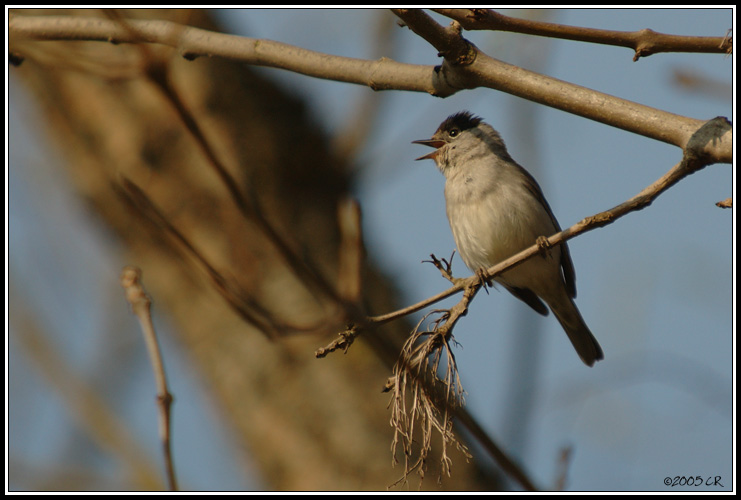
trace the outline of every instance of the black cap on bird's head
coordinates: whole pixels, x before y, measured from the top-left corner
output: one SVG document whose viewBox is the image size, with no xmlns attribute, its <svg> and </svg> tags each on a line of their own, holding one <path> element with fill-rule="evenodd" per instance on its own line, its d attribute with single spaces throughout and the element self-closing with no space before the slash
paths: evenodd
<svg viewBox="0 0 741 500">
<path fill-rule="evenodd" d="M 412 143 L 426 145 L 437 149 L 433 152 L 418 158 L 415 160 L 430 159 L 435 159 L 439 149 L 452 139 L 456 137 L 463 131 L 477 127 L 481 123 L 482 119 L 474 115 L 468 111 L 462 111 L 449 116 L 444 120 L 433 135 L 431 139 L 411 141 Z"/>
<path fill-rule="evenodd" d="M 480 117 L 474 115 L 468 111 L 461 111 L 450 116 L 444 120 L 438 128 L 436 132 L 445 131 L 449 132 L 453 130 L 463 131 L 469 129 L 474 128 L 479 125 L 482 120 Z"/>
</svg>

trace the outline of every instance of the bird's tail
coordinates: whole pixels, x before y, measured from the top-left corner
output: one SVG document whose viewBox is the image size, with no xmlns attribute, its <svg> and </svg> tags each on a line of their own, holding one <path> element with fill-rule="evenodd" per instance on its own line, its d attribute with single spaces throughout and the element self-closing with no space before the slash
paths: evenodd
<svg viewBox="0 0 741 500">
<path fill-rule="evenodd" d="M 551 309 L 568 336 L 572 344 L 583 362 L 589 366 L 593 366 L 595 362 L 604 358 L 603 352 L 598 342 L 586 324 L 581 315 L 573 300 L 564 293 L 558 303 L 549 304 Z"/>
</svg>

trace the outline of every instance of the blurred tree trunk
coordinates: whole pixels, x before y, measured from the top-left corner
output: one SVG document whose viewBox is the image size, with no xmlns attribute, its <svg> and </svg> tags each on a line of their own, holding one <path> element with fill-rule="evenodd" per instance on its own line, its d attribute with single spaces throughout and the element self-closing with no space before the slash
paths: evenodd
<svg viewBox="0 0 741 500">
<path fill-rule="evenodd" d="M 328 150 L 329 141 L 306 113 L 302 102 L 243 65 L 217 59 L 184 60 L 172 48 L 80 42 L 21 42 L 13 46 L 25 59 L 21 66 L 11 69 L 40 103 L 41 121 L 57 145 L 75 187 L 128 249 L 128 262 L 144 269 L 144 282 L 158 310 L 167 310 L 175 320 L 180 342 L 211 391 L 214 403 L 235 429 L 236 437 L 254 460 L 266 488 L 285 490 L 383 490 L 401 475 L 403 467 L 391 468 L 388 396 L 380 393 L 403 338 L 408 334 L 407 325 L 397 322 L 355 343 L 346 356 L 338 352 L 318 361 L 312 353 L 342 330 L 341 316 L 327 322 L 330 303 L 319 288 L 304 285 L 253 221 L 242 215 L 168 96 L 145 71 L 159 61 L 178 95 L 246 197 L 256 197 L 263 214 L 295 251 L 332 285 L 337 284 L 338 245 L 337 204 L 348 192 L 349 172 Z M 295 324 L 322 326 L 310 332 L 270 337 L 237 315 L 215 289 L 203 267 L 171 236 L 121 193 L 121 175 L 133 181 L 222 277 L 237 283 L 249 296 L 278 319 Z M 479 490 L 497 487 L 455 451 L 452 477 L 443 481 L 444 489 Z M 372 269 L 365 269 L 364 299 L 370 312 L 390 311 L 395 305 L 393 287 Z M 215 30 L 204 11 L 147 10 L 122 12 L 122 16 L 167 19 Z M 436 489 L 437 462 L 431 461 L 424 489 Z M 99 17 L 102 12 L 87 10 L 63 13 Z"/>
</svg>

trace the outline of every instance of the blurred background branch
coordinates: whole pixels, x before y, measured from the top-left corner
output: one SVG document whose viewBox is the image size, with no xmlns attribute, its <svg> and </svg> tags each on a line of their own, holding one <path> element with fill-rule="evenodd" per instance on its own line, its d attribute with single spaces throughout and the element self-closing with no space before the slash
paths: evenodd
<svg viewBox="0 0 741 500">
<path fill-rule="evenodd" d="M 381 389 L 406 334 L 405 324 L 387 327 L 350 356 L 318 361 L 311 355 L 316 345 L 338 327 L 327 322 L 310 335 L 295 335 L 272 341 L 234 313 L 215 293 L 172 238 L 140 210 L 117 194 L 118 177 L 130 178 L 217 272 L 260 303 L 266 314 L 298 324 L 314 324 L 326 318 L 328 295 L 316 294 L 274 248 L 275 238 L 261 229 L 267 225 L 291 241 L 291 251 L 331 284 L 338 281 L 337 263 L 340 240 L 336 206 L 348 195 L 349 165 L 332 154 L 329 141 L 306 113 L 304 105 L 246 67 L 217 58 L 192 62 L 176 56 L 169 47 L 145 52 L 136 46 L 78 42 L 68 52 L 69 42 L 46 42 L 33 53 L 54 52 L 52 67 L 43 63 L 44 56 L 27 58 L 16 74 L 39 105 L 46 131 L 55 143 L 77 192 L 110 228 L 126 249 L 126 259 L 146 271 L 149 288 L 163 307 L 172 311 L 179 343 L 206 381 L 242 447 L 249 448 L 267 490 L 357 490 L 385 488 L 399 476 L 390 466 L 389 448 L 392 434 Z M 157 63 L 199 127 L 199 134 L 223 160 L 223 170 L 236 184 L 230 189 L 255 196 L 264 220 L 246 217 L 207 164 L 207 156 L 168 95 L 145 71 L 103 73 L 72 69 L 63 61 L 108 60 L 110 68 L 147 68 Z M 365 307 L 371 311 L 387 309 L 397 296 L 391 284 L 363 261 Z M 446 483 L 446 489 L 490 489 L 497 484 L 493 476 L 479 474 L 477 464 L 456 459 L 456 474 Z M 187 13 L 187 24 L 211 30 L 217 29 L 204 10 Z M 121 16 L 173 17 L 182 22 L 183 12 L 146 10 L 124 12 Z M 95 11 L 68 11 L 67 15 L 96 16 Z"/>
</svg>

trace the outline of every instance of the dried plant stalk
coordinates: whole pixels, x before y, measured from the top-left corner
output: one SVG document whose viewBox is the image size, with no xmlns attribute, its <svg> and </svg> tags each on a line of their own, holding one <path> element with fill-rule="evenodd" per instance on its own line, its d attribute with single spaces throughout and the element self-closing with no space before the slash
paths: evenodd
<svg viewBox="0 0 741 500">
<path fill-rule="evenodd" d="M 451 344 L 455 342 L 452 333 L 451 311 L 445 310 L 434 310 L 425 315 L 417 325 L 403 347 L 399 358 L 393 370 L 388 389 L 392 391 L 391 408 L 391 425 L 394 430 L 392 449 L 394 464 L 398 463 L 397 452 L 400 446 L 404 457 L 404 474 L 393 486 L 406 482 L 410 474 L 417 471 L 420 476 L 420 485 L 425 473 L 428 455 L 432 447 L 434 433 L 439 433 L 441 445 L 439 482 L 443 475 L 450 475 L 452 460 L 448 455 L 449 445 L 454 445 L 468 458 L 472 458 L 467 448 L 458 440 L 453 431 L 453 408 L 463 406 L 465 393 L 459 375 Z M 429 329 L 420 328 L 431 315 L 438 315 Z"/>
</svg>

